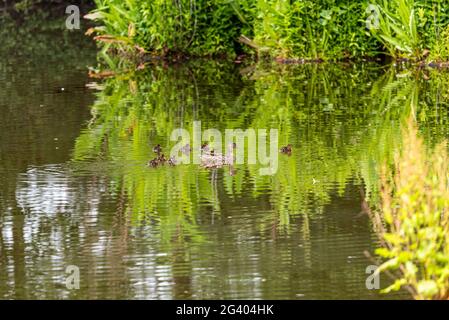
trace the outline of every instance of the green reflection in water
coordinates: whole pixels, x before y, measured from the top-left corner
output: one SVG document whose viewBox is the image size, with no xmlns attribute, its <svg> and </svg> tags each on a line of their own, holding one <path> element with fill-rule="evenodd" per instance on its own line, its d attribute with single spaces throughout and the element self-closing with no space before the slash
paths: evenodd
<svg viewBox="0 0 449 320">
<path fill-rule="evenodd" d="M 366 186 L 368 196 L 376 193 L 378 180 L 376 164 L 391 160 L 395 145 L 400 143 L 400 120 L 410 114 L 410 104 L 418 97 L 418 83 L 410 76 L 399 76 L 393 69 L 384 74 L 378 65 L 366 65 L 359 68 L 354 67 L 326 66 L 281 67 L 277 70 L 255 69 L 250 76 L 240 76 L 232 66 L 207 62 L 167 69 L 160 66 L 145 72 L 107 80 L 92 109 L 93 117 L 87 130 L 78 138 L 73 158 L 77 162 L 95 159 L 107 160 L 122 169 L 116 174 L 132 198 L 129 209 L 136 222 L 154 213 L 161 220 L 161 212 L 156 213 L 157 203 L 165 203 L 169 200 L 177 200 L 165 209 L 178 216 L 189 216 L 198 211 L 197 204 L 206 200 L 218 214 L 221 207 L 217 197 L 215 175 L 190 164 L 167 169 L 149 169 L 143 165 L 152 155 L 151 147 L 159 142 L 167 151 L 175 143 L 169 141 L 170 132 L 176 128 L 185 128 L 191 132 L 193 120 L 201 120 L 204 128 L 217 128 L 223 131 L 227 128 L 277 128 L 280 133 L 279 145 L 293 144 L 294 150 L 292 157 L 280 155 L 279 171 L 274 176 L 262 176 L 258 174 L 259 165 L 240 165 L 234 175 L 223 169 L 223 188 L 228 196 L 234 197 L 249 189 L 253 199 L 267 194 L 282 225 L 288 225 L 290 215 L 318 212 L 330 201 L 330 192 L 336 188 L 341 195 L 352 178 L 357 184 Z"/>
<path fill-rule="evenodd" d="M 377 202 L 379 163 L 390 163 L 401 142 L 401 122 L 412 114 L 419 119 L 423 129 L 434 141 L 446 135 L 444 125 L 448 119 L 444 111 L 448 98 L 442 91 L 444 75 L 426 74 L 420 71 L 411 72 L 400 68 L 385 70 L 377 65 L 347 66 L 323 66 L 279 67 L 267 70 L 259 66 L 242 76 L 232 65 L 208 62 L 200 62 L 172 68 L 157 67 L 138 73 L 107 80 L 92 109 L 93 116 L 88 127 L 77 140 L 73 160 L 80 170 L 89 170 L 86 164 L 98 163 L 97 168 L 117 182 L 118 192 L 127 194 L 126 212 L 134 226 L 156 222 L 163 245 L 159 250 L 170 252 L 174 259 L 194 264 L 197 258 L 201 266 L 213 266 L 219 259 L 213 256 L 220 250 L 220 243 L 240 246 L 253 237 L 275 240 L 288 238 L 290 247 L 299 227 L 305 266 L 311 268 L 318 259 L 325 266 L 325 258 L 313 257 L 327 252 L 314 247 L 315 238 L 327 237 L 313 234 L 310 219 L 327 219 L 325 210 L 335 202 L 335 197 L 348 198 L 348 185 L 351 199 L 362 202 L 356 211 L 361 211 L 368 201 Z M 168 140 L 174 128 L 185 128 L 190 131 L 194 120 L 202 120 L 203 129 L 210 128 L 277 128 L 280 133 L 279 145 L 293 144 L 292 157 L 280 155 L 279 170 L 272 176 L 259 176 L 259 165 L 239 165 L 234 175 L 227 169 L 208 171 L 193 165 L 183 165 L 172 168 L 146 168 L 145 163 L 152 155 L 152 146 L 159 143 L 167 150 L 175 143 Z M 223 223 L 230 211 L 230 206 L 241 206 L 243 216 L 252 220 L 248 223 L 238 216 L 243 227 L 231 229 L 231 236 L 218 236 L 211 230 L 215 220 Z M 269 281 L 273 288 L 264 288 L 262 297 L 295 297 L 298 287 L 280 288 L 275 282 Z M 180 293 L 178 297 L 221 297 L 210 286 L 203 284 L 207 293 L 196 292 L 191 288 Z M 230 283 L 218 285 L 228 289 L 227 297 L 253 297 L 244 287 L 229 289 Z M 353 273 L 359 284 L 363 282 L 363 268 L 359 265 L 357 271 L 342 265 L 341 274 Z M 347 296 L 365 296 L 369 293 L 362 287 L 348 285 L 353 289 Z M 191 282 L 192 272 L 173 266 L 174 276 L 184 276 Z M 329 292 L 321 294 L 319 287 L 313 287 L 311 297 L 336 297 Z M 320 284 L 330 275 L 323 273 L 311 276 Z M 376 239 L 367 240 L 362 250 L 370 250 Z M 228 248 L 225 254 L 241 254 L 246 251 Z M 231 270 L 222 270 L 224 278 L 233 277 Z M 245 275 L 237 273 L 236 277 L 241 285 Z M 291 260 L 292 247 L 285 252 Z M 280 255 L 273 253 L 271 259 L 279 259 Z M 291 273 L 283 271 L 283 276 L 292 277 Z M 271 262 L 266 271 L 275 269 Z"/>
</svg>

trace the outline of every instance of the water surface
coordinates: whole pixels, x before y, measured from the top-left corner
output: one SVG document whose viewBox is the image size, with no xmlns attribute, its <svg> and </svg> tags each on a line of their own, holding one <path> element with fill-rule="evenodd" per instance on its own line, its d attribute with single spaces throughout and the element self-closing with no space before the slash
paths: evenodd
<svg viewBox="0 0 449 320">
<path fill-rule="evenodd" d="M 88 90 L 87 66 L 96 64 L 95 49 L 86 44 L 71 44 L 58 54 L 13 56 L 4 53 L 0 60 L 0 238 L 0 299 L 96 299 L 368 299 L 409 297 L 403 293 L 385 296 L 366 288 L 366 268 L 373 263 L 363 252 L 373 253 L 378 243 L 368 216 L 363 209 L 378 196 L 378 164 L 390 163 L 401 141 L 401 122 L 413 113 L 420 121 L 421 131 L 429 142 L 436 142 L 447 136 L 447 112 L 446 75 L 423 71 L 411 72 L 368 63 L 359 65 L 259 66 L 242 67 L 221 61 L 199 61 L 171 67 L 161 65 L 98 82 L 101 90 Z M 196 165 L 150 168 L 145 165 L 154 155 L 152 147 L 159 143 L 167 151 L 174 143 L 168 138 L 175 127 L 191 130 L 193 121 L 201 120 L 203 128 L 279 129 L 279 145 L 293 144 L 292 156 L 279 155 L 279 169 L 272 177 L 258 174 L 259 165 L 238 165 L 233 172 L 228 167 L 208 171 Z M 71 264 L 80 268 L 80 290 L 66 289 L 66 268 Z M 47 45 L 52 49 L 60 43 L 50 38 Z M 381 278 L 383 288 L 390 280 Z"/>
</svg>

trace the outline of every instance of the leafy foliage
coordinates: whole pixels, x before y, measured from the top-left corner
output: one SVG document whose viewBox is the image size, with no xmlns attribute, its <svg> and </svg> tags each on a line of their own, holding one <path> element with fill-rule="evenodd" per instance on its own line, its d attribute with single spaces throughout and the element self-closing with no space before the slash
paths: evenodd
<svg viewBox="0 0 449 320">
<path fill-rule="evenodd" d="M 158 54 L 181 53 L 192 55 L 201 55 L 234 54 L 235 50 L 236 40 L 241 33 L 247 33 L 248 24 L 241 21 L 243 17 L 240 9 L 232 2 L 226 3 L 216 0 L 179 0 L 173 1 L 157 0 L 153 1 L 133 0 L 122 1 L 118 0 L 96 0 L 97 9 L 92 12 L 87 18 L 100 21 L 103 25 L 92 30 L 100 35 L 95 39 L 107 43 L 108 47 L 111 43 L 122 48 L 131 49 L 136 45 L 148 52 L 153 52 Z"/>
<path fill-rule="evenodd" d="M 391 1 L 383 0 L 378 2 L 379 27 L 371 29 L 373 33 L 384 45 L 390 55 L 394 57 L 404 57 L 418 59 L 425 58 L 429 54 L 425 52 L 430 49 L 431 57 L 436 59 L 449 58 L 448 54 L 444 50 L 448 40 L 445 31 L 449 22 L 449 14 L 448 10 L 441 0 L 421 1 L 423 0 L 395 0 Z"/>
<path fill-rule="evenodd" d="M 232 55 L 250 50 L 237 41 L 240 35 L 253 38 L 253 45 L 261 55 L 265 52 L 272 56 L 287 57 L 322 58 L 341 58 L 372 55 L 377 52 L 378 43 L 365 28 L 365 9 L 367 5 L 366 1 L 332 0 L 309 1 L 261 0 L 256 1 L 242 0 L 231 0 L 225 1 L 211 0 L 141 1 L 96 0 L 97 8 L 88 18 L 100 21 L 102 26 L 94 30 L 102 36 L 96 38 L 100 41 L 113 42 L 119 46 L 126 45 L 130 47 L 137 45 L 148 51 L 157 53 L 178 52 L 194 55 L 212 55 L 223 54 Z"/>
<path fill-rule="evenodd" d="M 365 21 L 366 17 L 365 10 L 368 4 L 364 1 L 329 0 L 309 1 L 258 0 L 257 4 L 254 25 L 255 39 L 263 45 L 269 47 L 275 55 L 286 57 L 291 56 L 309 58 L 338 58 L 362 56 L 369 56 L 376 53 L 378 45 L 374 38 L 365 30 Z"/>
</svg>

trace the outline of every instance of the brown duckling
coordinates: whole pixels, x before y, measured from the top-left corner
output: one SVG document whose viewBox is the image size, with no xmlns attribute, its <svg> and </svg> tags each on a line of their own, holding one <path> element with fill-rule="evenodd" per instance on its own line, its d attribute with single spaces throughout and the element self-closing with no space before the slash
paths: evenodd
<svg viewBox="0 0 449 320">
<path fill-rule="evenodd" d="M 151 160 L 146 164 L 149 166 L 154 168 L 157 167 L 159 163 L 157 158 Z"/>
<path fill-rule="evenodd" d="M 160 163 L 158 164 L 163 164 L 161 165 L 166 164 L 164 163 L 168 160 L 166 159 L 164 154 L 162 154 L 158 156 L 157 161 Z"/>
<path fill-rule="evenodd" d="M 175 166 L 176 165 L 176 161 L 175 157 L 170 157 L 168 160 L 168 164 L 171 166 Z"/>
<path fill-rule="evenodd" d="M 288 146 L 281 147 L 280 152 L 284 154 L 290 155 L 292 151 L 292 147 L 291 144 L 286 145 Z"/>
<path fill-rule="evenodd" d="M 162 146 L 161 148 L 160 144 L 158 144 L 153 148 L 153 152 L 157 153 L 158 154 L 162 152 Z"/>
</svg>

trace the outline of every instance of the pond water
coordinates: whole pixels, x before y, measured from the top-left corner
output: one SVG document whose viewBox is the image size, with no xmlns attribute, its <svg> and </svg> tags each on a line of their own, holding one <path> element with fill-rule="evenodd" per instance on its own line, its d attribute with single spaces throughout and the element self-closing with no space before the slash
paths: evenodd
<svg viewBox="0 0 449 320">
<path fill-rule="evenodd" d="M 379 163 L 390 163 L 401 141 L 401 123 L 411 114 L 418 118 L 421 132 L 429 143 L 437 142 L 448 136 L 447 115 L 448 106 L 447 75 L 430 70 L 408 71 L 401 67 L 391 67 L 370 63 L 355 65 L 241 66 L 221 61 L 197 61 L 175 66 L 158 65 L 94 83 L 87 75 L 87 66 L 96 64 L 96 48 L 83 42 L 72 44 L 50 38 L 41 51 L 21 55 L 2 53 L 0 66 L 0 299 L 95 299 L 376 299 L 409 298 L 405 292 L 387 295 L 366 288 L 367 267 L 375 263 L 365 256 L 364 251 L 373 254 L 378 242 L 366 211 L 367 201 L 375 203 L 378 191 Z M 194 121 L 201 121 L 202 128 L 279 129 L 279 145 L 292 144 L 292 156 L 279 154 L 278 171 L 272 175 L 259 175 L 259 164 L 245 164 L 209 170 L 194 164 L 148 168 L 145 163 L 155 156 L 151 148 L 159 143 L 166 152 L 176 143 L 169 140 L 174 128 L 191 129 Z M 80 288 L 72 290 L 66 288 L 67 266 L 77 266 L 80 272 Z M 381 278 L 381 287 L 391 280 Z"/>
</svg>

